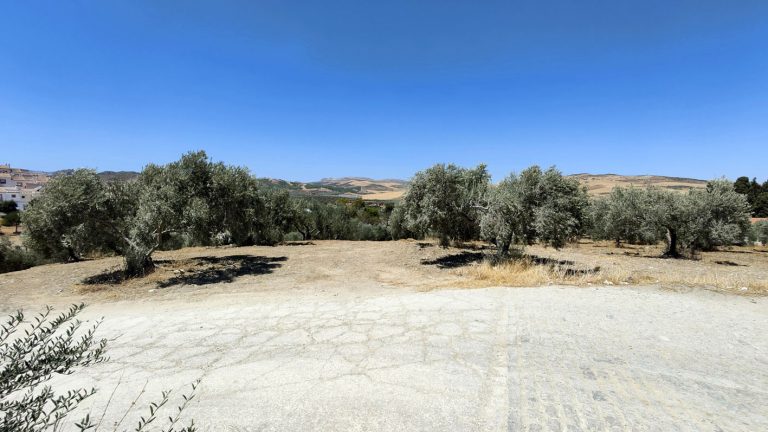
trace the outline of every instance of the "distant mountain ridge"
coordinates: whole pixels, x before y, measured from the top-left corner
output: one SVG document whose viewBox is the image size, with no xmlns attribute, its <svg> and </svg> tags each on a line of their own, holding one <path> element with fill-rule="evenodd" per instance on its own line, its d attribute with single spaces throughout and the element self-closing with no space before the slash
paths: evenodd
<svg viewBox="0 0 768 432">
<path fill-rule="evenodd" d="M 301 196 L 339 198 L 361 198 L 367 200 L 387 201 L 399 199 L 407 191 L 408 181 L 400 179 L 375 179 L 357 176 L 332 178 L 323 178 L 314 182 L 303 182 L 266 178 L 258 178 L 259 182 L 262 186 L 277 189 L 288 190 L 292 195 Z M 602 174 L 579 173 L 566 176 L 578 180 L 587 187 L 588 193 L 593 196 L 607 195 L 615 186 L 630 187 L 643 187 L 650 186 L 679 191 L 706 187 L 707 181 L 698 179 L 671 176 Z M 127 181 L 136 178 L 140 173 L 132 171 L 104 171 L 97 174 L 106 181 L 116 180 L 121 181 Z M 75 170 L 61 170 L 48 174 L 52 176 L 63 175 L 73 172 Z"/>
</svg>

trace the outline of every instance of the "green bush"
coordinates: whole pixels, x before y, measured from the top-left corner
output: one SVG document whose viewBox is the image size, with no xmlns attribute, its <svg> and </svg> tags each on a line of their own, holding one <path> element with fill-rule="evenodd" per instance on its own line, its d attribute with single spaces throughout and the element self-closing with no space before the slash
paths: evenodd
<svg viewBox="0 0 768 432">
<path fill-rule="evenodd" d="M 23 248 L 12 245 L 8 239 L 0 238 L 0 273 L 3 273 L 22 270 L 38 265 L 41 261 L 37 255 Z"/>
<path fill-rule="evenodd" d="M 753 242 L 757 241 L 764 245 L 768 245 L 768 221 L 761 221 L 756 223 L 752 224 L 749 231 L 749 240 Z"/>
</svg>

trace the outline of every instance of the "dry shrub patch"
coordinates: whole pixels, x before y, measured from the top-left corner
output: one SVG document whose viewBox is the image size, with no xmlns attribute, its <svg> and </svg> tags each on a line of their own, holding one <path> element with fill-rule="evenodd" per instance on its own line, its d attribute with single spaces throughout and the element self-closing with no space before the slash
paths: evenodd
<svg viewBox="0 0 768 432">
<path fill-rule="evenodd" d="M 686 287 L 699 287 L 748 295 L 768 295 L 768 250 L 763 247 L 734 247 L 717 251 L 701 253 L 697 260 L 660 258 L 664 247 L 660 245 L 644 246 L 627 245 L 617 248 L 610 242 L 583 241 L 559 250 L 537 246 L 526 248 L 528 254 L 518 258 L 497 263 L 487 260 L 451 270 L 468 278 L 466 286 L 474 287 L 497 286 L 535 286 L 553 284 L 582 285 L 633 285 L 654 284 L 669 288 Z"/>
</svg>

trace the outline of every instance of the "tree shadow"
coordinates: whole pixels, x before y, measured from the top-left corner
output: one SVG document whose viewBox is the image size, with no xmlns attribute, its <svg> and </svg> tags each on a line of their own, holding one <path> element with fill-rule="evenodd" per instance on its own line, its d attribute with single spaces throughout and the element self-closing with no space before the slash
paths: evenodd
<svg viewBox="0 0 768 432">
<path fill-rule="evenodd" d="M 434 265 L 442 269 L 448 269 L 462 267 L 483 260 L 485 256 L 485 254 L 478 252 L 469 252 L 465 251 L 460 253 L 448 255 L 431 260 L 424 259 L 420 260 L 422 265 Z"/>
<path fill-rule="evenodd" d="M 718 261 L 714 261 L 716 264 L 730 266 L 744 266 L 746 267 L 747 265 L 737 263 L 732 261 L 724 260 L 720 260 Z"/>
<path fill-rule="evenodd" d="M 462 249 L 477 251 L 492 250 L 496 250 L 496 246 L 487 244 L 465 243 L 455 243 L 455 247 Z"/>
<path fill-rule="evenodd" d="M 82 283 L 86 285 L 117 285 L 121 283 L 127 279 L 124 270 L 121 268 L 113 270 L 109 270 L 105 272 L 95 275 L 83 279 Z"/>
<path fill-rule="evenodd" d="M 175 260 L 156 260 L 155 263 L 158 270 L 173 271 L 173 276 L 168 279 L 158 282 L 158 288 L 165 288 L 175 285 L 203 285 L 219 283 L 230 283 L 240 276 L 268 274 L 281 266 L 280 262 L 286 261 L 288 257 L 270 257 L 247 255 L 233 255 L 220 257 L 211 256 L 197 257 Z M 118 285 L 129 279 L 125 274 L 122 268 L 107 271 L 84 279 L 82 283 L 86 285 Z"/>
<path fill-rule="evenodd" d="M 571 266 L 575 264 L 575 262 L 570 260 L 558 260 L 553 258 L 547 257 L 541 257 L 534 255 L 530 255 L 526 254 L 525 256 L 529 259 L 534 263 L 538 265 L 561 266 Z"/>
<path fill-rule="evenodd" d="M 246 255 L 233 255 L 235 256 L 216 257 L 210 256 L 193 258 L 189 259 L 191 268 L 175 270 L 176 276 L 158 283 L 158 288 L 165 288 L 175 285 L 203 285 L 221 283 L 230 283 L 240 276 L 269 274 L 281 266 L 280 262 L 286 261 L 288 257 L 270 257 Z M 161 266 L 175 261 L 158 261 L 157 264 Z"/>
<path fill-rule="evenodd" d="M 283 243 L 286 246 L 306 246 L 315 245 L 315 243 L 311 241 L 291 241 Z"/>
</svg>

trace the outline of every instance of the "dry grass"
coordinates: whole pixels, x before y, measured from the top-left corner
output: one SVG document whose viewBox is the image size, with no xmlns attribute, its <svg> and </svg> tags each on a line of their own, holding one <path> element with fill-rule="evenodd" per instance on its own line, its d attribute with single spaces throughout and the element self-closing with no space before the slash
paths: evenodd
<svg viewBox="0 0 768 432">
<path fill-rule="evenodd" d="M 537 246 L 528 248 L 528 256 L 494 265 L 486 261 L 453 270 L 458 274 L 468 278 L 466 286 L 473 287 L 502 286 L 534 286 L 554 284 L 562 284 L 582 286 L 597 285 L 621 285 L 654 284 L 669 288 L 702 287 L 719 291 L 751 295 L 768 295 L 768 249 L 745 247 L 705 253 L 697 260 L 669 259 L 660 258 L 661 246 L 628 246 L 617 248 L 607 243 L 584 242 L 558 251 Z"/>
<path fill-rule="evenodd" d="M 658 282 L 659 281 L 647 275 L 637 275 L 617 268 L 603 269 L 598 266 L 591 268 L 575 268 L 570 265 L 548 264 L 537 263 L 530 257 L 523 258 L 496 264 L 487 261 L 457 270 L 457 273 L 481 282 L 478 286 L 496 285 L 501 286 L 516 286 L 567 285 L 588 285 L 599 284 L 614 285 L 645 284 Z"/>
</svg>

